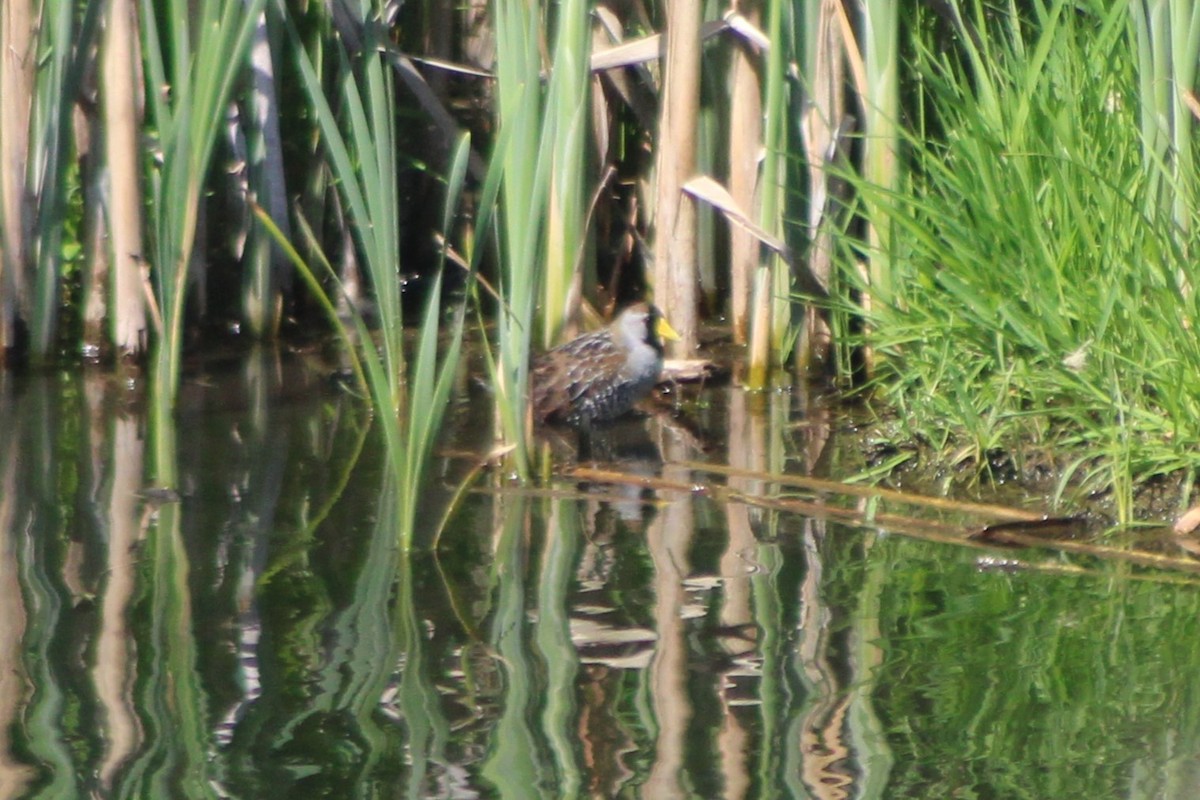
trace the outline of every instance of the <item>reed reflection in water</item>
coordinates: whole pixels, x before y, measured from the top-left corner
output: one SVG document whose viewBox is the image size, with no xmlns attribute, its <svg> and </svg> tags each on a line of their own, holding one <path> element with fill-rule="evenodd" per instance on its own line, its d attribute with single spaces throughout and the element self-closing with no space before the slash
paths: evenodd
<svg viewBox="0 0 1200 800">
<path fill-rule="evenodd" d="M 838 448 L 837 417 L 790 394 L 715 390 L 689 429 L 672 419 L 638 418 L 613 426 L 596 447 L 629 481 L 619 485 L 562 478 L 526 489 L 487 469 L 465 495 L 458 492 L 491 441 L 467 390 L 454 410 L 421 516 L 431 529 L 458 497 L 437 552 L 404 556 L 397 547 L 398 500 L 367 413 L 313 364 L 266 353 L 232 365 L 214 365 L 184 385 L 179 415 L 153 426 L 137 391 L 101 376 L 0 379 L 0 797 L 261 797 L 288 791 L 310 797 L 929 797 L 964 792 L 1105 797 L 1134 780 L 1147 797 L 1197 779 L 1199 600 L 1189 581 L 1093 564 L 1086 570 L 979 572 L 977 550 L 857 528 L 694 490 L 704 477 L 686 463 L 703 459 L 737 468 L 727 486 L 748 496 L 783 496 L 765 474 L 834 474 L 852 455 Z M 173 458 L 171 488 L 157 484 L 164 452 Z"/>
</svg>

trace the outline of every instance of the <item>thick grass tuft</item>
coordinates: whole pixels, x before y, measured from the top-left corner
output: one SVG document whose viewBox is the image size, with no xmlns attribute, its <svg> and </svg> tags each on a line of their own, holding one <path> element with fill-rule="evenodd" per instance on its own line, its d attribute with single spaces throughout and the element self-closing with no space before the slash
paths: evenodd
<svg viewBox="0 0 1200 800">
<path fill-rule="evenodd" d="M 881 395 L 901 409 L 910 435 L 982 464 L 988 451 L 1048 447 L 1060 454 L 1063 484 L 1086 490 L 1115 489 L 1121 517 L 1128 517 L 1131 488 L 1153 476 L 1200 467 L 1200 377 L 1194 236 L 1177 225 L 1161 186 L 1188 198 L 1165 165 L 1144 159 L 1133 26 L 1120 4 L 1051 5 L 1034 25 L 977 17 L 988 52 L 975 51 L 967 34 L 960 61 L 923 49 L 916 54 L 926 119 L 938 119 L 938 131 L 915 131 L 908 143 L 912 172 L 897 194 L 861 185 L 866 201 L 886 210 L 896 232 L 892 303 L 875 303 L 868 336 L 878 358 Z"/>
</svg>

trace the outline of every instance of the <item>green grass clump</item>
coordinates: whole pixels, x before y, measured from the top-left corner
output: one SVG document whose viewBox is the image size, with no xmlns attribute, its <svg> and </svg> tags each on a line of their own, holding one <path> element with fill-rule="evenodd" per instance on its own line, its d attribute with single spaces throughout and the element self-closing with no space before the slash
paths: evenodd
<svg viewBox="0 0 1200 800">
<path fill-rule="evenodd" d="M 339 116 L 325 95 L 314 65 L 302 47 L 297 46 L 298 64 L 317 119 L 333 174 L 356 233 L 355 246 L 374 291 L 375 310 L 380 324 L 374 337 L 360 312 L 353 308 L 350 319 L 357 341 L 363 344 L 361 359 L 353 358 L 358 380 L 369 393 L 384 436 L 391 485 L 398 494 L 396 524 L 400 546 L 405 552 L 428 542 L 416 542 L 421 494 L 434 442 L 446 410 L 461 350 L 465 312 L 462 306 L 453 315 L 446 344 L 440 353 L 438 345 L 444 248 L 427 299 L 414 352 L 405 357 L 397 176 L 394 85 L 383 55 L 383 42 L 368 40 L 369 45 L 353 57 L 344 49 L 338 51 L 338 69 L 342 90 Z M 450 232 L 466 173 L 470 139 L 463 134 L 454 145 L 446 175 L 446 194 L 441 230 Z M 273 223 L 263 218 L 268 230 L 335 321 L 334 298 L 324 296 L 319 281 Z M 338 283 L 329 262 L 318 247 L 313 247 L 330 279 Z M 351 342 L 349 327 L 336 322 L 343 340 Z M 381 33 L 364 19 L 363 29 L 371 38 Z"/>
<path fill-rule="evenodd" d="M 884 396 L 901 410 L 910 434 L 960 456 L 979 459 L 996 447 L 1017 454 L 1031 446 L 1056 448 L 1063 483 L 1090 490 L 1117 487 L 1119 516 L 1128 519 L 1132 486 L 1158 475 L 1195 470 L 1200 462 L 1200 358 L 1194 235 L 1180 227 L 1159 195 L 1165 183 L 1182 198 L 1197 196 L 1179 186 L 1169 165 L 1144 158 L 1133 25 L 1123 4 L 1095 2 L 1044 6 L 1036 19 L 974 17 L 978 40 L 961 28 L 959 59 L 917 46 L 921 120 L 937 120 L 937 130 L 911 132 L 909 185 L 896 193 L 861 187 L 896 226 L 892 303 L 876 303 L 870 315 L 870 334 Z"/>
</svg>

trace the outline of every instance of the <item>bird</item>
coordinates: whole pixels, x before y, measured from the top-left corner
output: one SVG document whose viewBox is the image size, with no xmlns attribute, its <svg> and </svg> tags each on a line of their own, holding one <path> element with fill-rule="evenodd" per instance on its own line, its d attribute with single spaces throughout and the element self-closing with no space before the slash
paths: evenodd
<svg viewBox="0 0 1200 800">
<path fill-rule="evenodd" d="M 590 430 L 594 422 L 616 419 L 626 413 L 658 383 L 663 363 L 663 339 L 678 340 L 679 336 L 656 306 L 646 302 L 637 302 L 623 310 L 607 327 L 575 338 L 538 356 L 530 367 L 531 396 L 534 419 L 540 423 L 565 424 L 583 431 Z"/>
</svg>

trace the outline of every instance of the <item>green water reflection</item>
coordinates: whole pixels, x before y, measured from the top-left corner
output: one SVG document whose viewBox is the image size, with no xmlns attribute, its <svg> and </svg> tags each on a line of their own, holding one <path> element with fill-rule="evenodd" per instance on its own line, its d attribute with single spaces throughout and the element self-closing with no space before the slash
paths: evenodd
<svg viewBox="0 0 1200 800">
<path fill-rule="evenodd" d="M 1189 798 L 1200 783 L 1200 592 L 1190 578 L 1092 562 L 1082 571 L 980 569 L 985 551 L 892 535 L 680 493 L 557 484 L 554 491 L 520 491 L 488 472 L 457 509 L 436 553 L 405 557 L 396 549 L 397 492 L 388 485 L 362 407 L 306 365 L 264 356 L 189 381 L 173 428 L 179 497 L 153 490 L 151 430 L 136 392 L 104 378 L 52 376 L 0 384 L 0 797 L 640 797 Z M 735 390 L 718 390 L 704 425 L 737 444 L 710 449 L 706 457 L 746 468 L 804 470 L 839 461 L 830 442 L 786 423 L 802 416 L 782 394 L 756 410 Z M 473 462 L 462 451 L 484 452 L 489 437 L 467 399 L 456 410 L 420 518 L 434 528 Z M 642 458 L 623 468 L 687 484 L 694 477 L 677 462 L 698 456 L 691 442 L 638 422 Z"/>
</svg>

